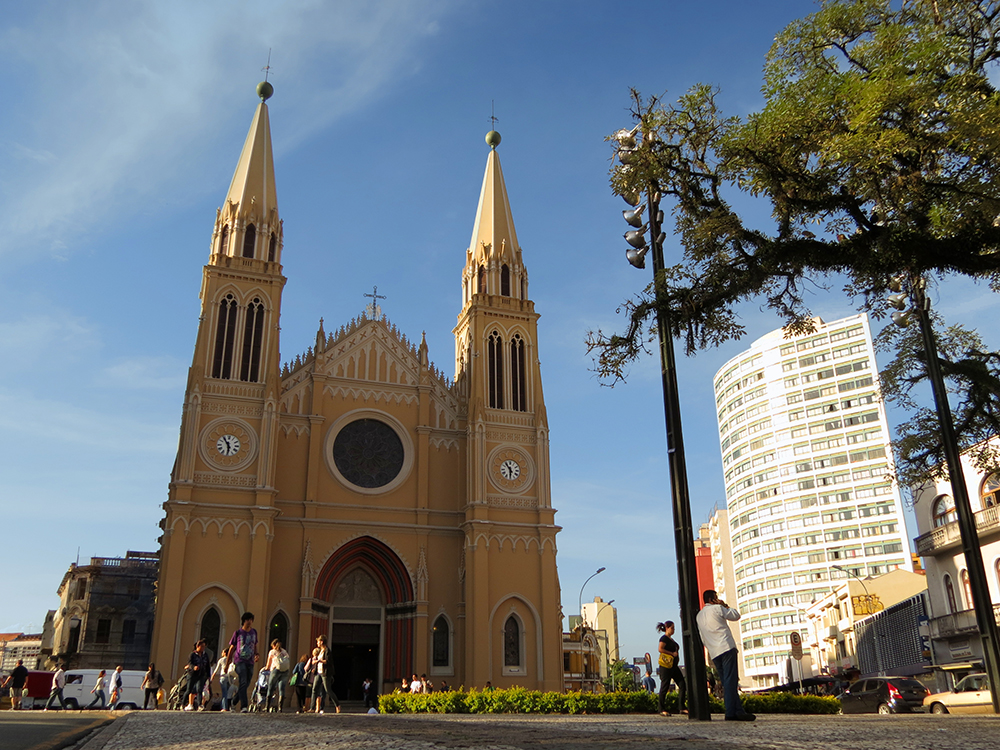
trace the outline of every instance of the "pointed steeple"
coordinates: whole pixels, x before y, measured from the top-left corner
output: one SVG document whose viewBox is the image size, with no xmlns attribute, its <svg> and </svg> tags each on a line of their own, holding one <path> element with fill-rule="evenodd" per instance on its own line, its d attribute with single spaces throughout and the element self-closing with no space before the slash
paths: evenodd
<svg viewBox="0 0 1000 750">
<path fill-rule="evenodd" d="M 486 294 L 527 299 L 527 272 L 523 265 L 500 161 L 496 149 L 501 140 L 499 132 L 490 131 L 485 138 L 491 148 L 486 167 L 470 245 L 468 249 L 464 275 L 464 301 L 470 302 L 473 294 Z"/>
<path fill-rule="evenodd" d="M 223 208 L 219 211 L 213 243 L 213 255 L 240 257 L 280 263 L 281 227 L 278 209 L 268 108 L 265 102 L 273 92 L 271 84 L 263 81 L 257 88 L 261 101 L 256 110 L 229 188 Z"/>
<path fill-rule="evenodd" d="M 482 262 L 504 256 L 510 263 L 520 256 L 520 248 L 517 239 L 502 170 L 496 147 L 500 142 L 500 134 L 491 130 L 486 139 L 491 148 L 484 176 L 469 252 L 474 261 Z"/>
</svg>

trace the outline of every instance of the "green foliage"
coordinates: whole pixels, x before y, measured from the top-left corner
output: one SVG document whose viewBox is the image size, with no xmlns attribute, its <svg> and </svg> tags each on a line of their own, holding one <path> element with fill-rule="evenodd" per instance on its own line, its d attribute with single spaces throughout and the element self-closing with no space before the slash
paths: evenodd
<svg viewBox="0 0 1000 750">
<path fill-rule="evenodd" d="M 611 663 L 608 677 L 603 680 L 603 685 L 606 692 L 633 692 L 639 688 L 636 684 L 633 670 L 628 664 L 622 661 L 614 661 Z"/>
<path fill-rule="evenodd" d="M 379 708 L 382 713 L 456 713 L 499 714 L 599 714 L 658 713 L 657 696 L 645 691 L 624 692 L 620 691 L 600 694 L 576 692 L 565 693 L 530 691 L 519 687 L 489 691 L 455 691 L 426 694 L 394 693 L 380 696 Z M 749 711 L 764 713 L 789 713 L 812 714 L 835 713 L 840 709 L 836 699 L 794 695 L 789 693 L 769 694 L 744 696 L 744 704 Z M 666 695 L 666 710 L 677 713 L 677 692 Z M 724 713 L 723 702 L 713 696 L 710 700 L 712 713 Z"/>
<path fill-rule="evenodd" d="M 720 112 L 713 87 L 697 84 L 673 104 L 632 92 L 638 142 L 634 146 L 618 133 L 611 137 L 619 156 L 611 171 L 611 186 L 619 196 L 662 194 L 684 248 L 681 263 L 665 269 L 641 295 L 622 304 L 628 323 L 624 334 L 591 333 L 587 339 L 599 375 L 610 385 L 618 383 L 655 335 L 656 314 L 667 315 L 672 336 L 683 339 L 688 354 L 744 335 L 737 309 L 742 302 L 762 302 L 782 319 L 789 333 L 808 333 L 814 325 L 803 293 L 839 274 L 847 278 L 845 291 L 876 317 L 884 314 L 890 279 L 902 271 L 932 279 L 955 275 L 985 280 L 1000 291 L 1000 95 L 991 80 L 1000 60 L 1000 3 L 995 0 L 824 0 L 819 11 L 793 23 L 778 34 L 764 64 L 764 108 L 742 120 Z M 751 226 L 728 200 L 739 193 L 766 201 L 772 210 L 770 227 Z M 997 354 L 968 350 L 963 371 L 971 378 L 996 373 Z M 975 390 L 962 390 L 961 399 L 997 402 L 988 377 Z"/>
</svg>

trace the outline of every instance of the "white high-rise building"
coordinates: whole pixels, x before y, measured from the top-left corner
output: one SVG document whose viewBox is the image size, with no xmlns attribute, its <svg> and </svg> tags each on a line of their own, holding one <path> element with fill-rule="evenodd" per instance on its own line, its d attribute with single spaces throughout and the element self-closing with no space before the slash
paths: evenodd
<svg viewBox="0 0 1000 750">
<path fill-rule="evenodd" d="M 868 318 L 863 314 L 828 323 L 816 318 L 814 333 L 788 338 L 780 328 L 760 338 L 748 350 L 723 365 L 714 378 L 735 577 L 735 599 L 741 612 L 741 656 L 753 689 L 785 682 L 790 632 L 798 631 L 806 642 L 805 608 L 845 578 L 877 576 L 897 568 L 912 569 L 899 494 L 891 479 L 893 468 L 885 410 L 878 396 L 878 378 Z"/>
</svg>

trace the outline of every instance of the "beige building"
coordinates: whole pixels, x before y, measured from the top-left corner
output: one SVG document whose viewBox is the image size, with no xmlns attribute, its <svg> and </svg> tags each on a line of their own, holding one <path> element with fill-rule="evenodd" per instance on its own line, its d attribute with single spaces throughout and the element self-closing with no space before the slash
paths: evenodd
<svg viewBox="0 0 1000 750">
<path fill-rule="evenodd" d="M 452 685 L 562 689 L 560 590 L 556 565 L 556 527 L 550 498 L 548 430 L 537 351 L 537 320 L 496 148 L 500 135 L 489 133 L 490 150 L 470 244 L 454 262 L 457 321 L 454 381 L 431 363 L 426 342 L 414 343 L 375 310 L 327 333 L 321 320 L 314 342 L 294 342 L 300 353 L 279 357 L 279 324 L 282 290 L 283 227 L 276 197 L 267 100 L 271 86 L 262 83 L 261 98 L 225 201 L 218 212 L 201 289 L 202 313 L 186 388 L 178 453 L 164 509 L 162 555 L 153 655 L 165 676 L 176 678 L 196 637 L 207 637 L 214 648 L 224 647 L 245 609 L 254 613 L 261 640 L 280 637 L 294 654 L 304 653 L 321 633 L 330 638 L 336 691 L 342 699 L 359 697 L 362 680 L 373 675 L 380 690 L 389 690 L 414 672 L 447 679 Z"/>
</svg>

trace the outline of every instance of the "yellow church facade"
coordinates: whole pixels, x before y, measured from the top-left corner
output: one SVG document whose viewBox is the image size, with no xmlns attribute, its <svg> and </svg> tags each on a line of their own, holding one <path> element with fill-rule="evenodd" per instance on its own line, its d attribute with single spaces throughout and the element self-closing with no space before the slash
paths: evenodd
<svg viewBox="0 0 1000 750">
<path fill-rule="evenodd" d="M 278 636 L 294 656 L 308 652 L 320 633 L 329 639 L 336 691 L 342 700 L 359 698 L 362 681 L 370 676 L 384 693 L 415 672 L 457 687 L 510 686 L 562 690 L 561 610 L 556 558 L 556 526 L 550 497 L 548 431 L 537 349 L 537 321 L 496 149 L 500 135 L 492 131 L 482 190 L 461 278 L 456 274 L 456 370 L 451 382 L 429 361 L 426 342 L 413 343 L 375 309 L 327 334 L 322 321 L 315 340 L 283 365 L 280 360 L 283 230 L 277 203 L 268 108 L 269 84 L 261 84 L 261 97 L 224 204 L 218 212 L 201 290 L 202 313 L 185 395 L 179 444 L 165 508 L 152 659 L 167 678 L 179 677 L 193 643 L 204 636 L 216 655 L 250 610 L 262 643 Z"/>
</svg>

